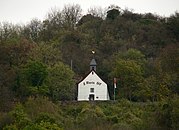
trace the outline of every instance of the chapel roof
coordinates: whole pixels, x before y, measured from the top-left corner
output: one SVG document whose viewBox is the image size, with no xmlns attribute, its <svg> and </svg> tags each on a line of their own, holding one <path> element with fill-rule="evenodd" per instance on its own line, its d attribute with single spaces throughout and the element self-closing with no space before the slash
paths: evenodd
<svg viewBox="0 0 179 130">
<path fill-rule="evenodd" d="M 90 63 L 90 67 L 91 66 L 97 65 L 97 64 L 94 58 L 93 58 Z"/>
</svg>

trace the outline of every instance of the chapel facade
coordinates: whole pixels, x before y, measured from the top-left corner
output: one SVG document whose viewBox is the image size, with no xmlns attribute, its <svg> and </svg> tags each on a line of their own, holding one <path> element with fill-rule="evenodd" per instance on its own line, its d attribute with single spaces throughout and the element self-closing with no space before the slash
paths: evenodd
<svg viewBox="0 0 179 130">
<path fill-rule="evenodd" d="M 90 63 L 90 70 L 88 74 L 78 83 L 77 90 L 77 101 L 98 101 L 102 100 L 100 101 L 110 100 L 108 90 L 107 84 L 97 75 L 96 70 L 97 65 L 95 59 L 93 58 Z"/>
</svg>

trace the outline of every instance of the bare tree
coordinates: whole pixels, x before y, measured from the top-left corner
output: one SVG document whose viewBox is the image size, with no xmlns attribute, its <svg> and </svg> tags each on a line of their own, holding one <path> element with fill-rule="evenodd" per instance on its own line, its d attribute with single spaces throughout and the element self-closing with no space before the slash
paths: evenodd
<svg viewBox="0 0 179 130">
<path fill-rule="evenodd" d="M 11 24 L 12 23 L 4 22 L 2 23 L 0 23 L 0 41 L 1 43 L 6 42 L 9 38 L 9 40 L 15 38 L 17 38 L 19 36 L 20 32 L 20 26 Z"/>
<path fill-rule="evenodd" d="M 81 5 L 75 4 L 77 5 L 72 5 L 68 4 L 70 5 L 65 5 L 62 11 L 63 22 L 63 26 L 66 28 L 70 29 L 74 29 L 75 28 L 77 23 L 80 19 L 82 15 L 82 10 L 80 6 Z"/>
<path fill-rule="evenodd" d="M 51 9 L 49 13 L 47 15 L 47 20 L 49 20 L 49 22 L 51 25 L 52 26 L 61 27 L 62 25 L 62 14 L 61 10 L 57 9 L 58 8 L 54 8 L 52 9 Z"/>
<path fill-rule="evenodd" d="M 101 17 L 99 18 L 105 19 L 106 15 L 106 11 L 107 9 L 106 8 L 96 7 L 91 7 L 90 10 L 89 8 L 87 13 L 92 15 L 96 17 Z"/>
<path fill-rule="evenodd" d="M 30 23 L 25 26 L 24 26 L 22 34 L 25 38 L 30 39 L 35 42 L 37 42 L 39 39 L 39 35 L 42 29 L 42 24 L 40 20 L 36 19 L 32 19 Z"/>
</svg>

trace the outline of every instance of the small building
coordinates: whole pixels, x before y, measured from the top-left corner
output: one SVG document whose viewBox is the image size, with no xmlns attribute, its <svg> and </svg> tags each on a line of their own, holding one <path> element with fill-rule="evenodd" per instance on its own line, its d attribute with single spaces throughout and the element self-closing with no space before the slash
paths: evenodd
<svg viewBox="0 0 179 130">
<path fill-rule="evenodd" d="M 90 70 L 88 74 L 78 83 L 78 88 L 77 86 L 78 94 L 77 99 L 78 101 L 82 101 L 101 100 L 101 101 L 110 100 L 108 90 L 107 84 L 97 75 L 96 71 L 96 67 L 97 65 L 95 59 L 92 59 L 90 63 Z"/>
</svg>

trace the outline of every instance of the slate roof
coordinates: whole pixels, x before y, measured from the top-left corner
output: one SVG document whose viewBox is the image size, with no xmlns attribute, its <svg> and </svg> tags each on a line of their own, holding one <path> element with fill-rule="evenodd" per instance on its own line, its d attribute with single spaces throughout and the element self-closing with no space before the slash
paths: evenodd
<svg viewBox="0 0 179 130">
<path fill-rule="evenodd" d="M 90 63 L 90 66 L 94 66 L 95 65 L 96 67 L 97 64 L 95 60 L 96 59 L 92 59 Z"/>
</svg>

